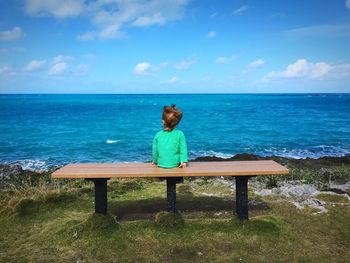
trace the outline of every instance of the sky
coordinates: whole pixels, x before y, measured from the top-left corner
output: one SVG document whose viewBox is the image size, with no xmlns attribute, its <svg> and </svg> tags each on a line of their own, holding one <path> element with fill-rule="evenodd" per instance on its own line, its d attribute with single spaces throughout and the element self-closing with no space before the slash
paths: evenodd
<svg viewBox="0 0 350 263">
<path fill-rule="evenodd" d="M 350 92 L 350 0 L 264 0 L 238 1 L 210 0 L 23 0 L 0 0 L 0 93 L 228 93 L 269 93 Z"/>
</svg>

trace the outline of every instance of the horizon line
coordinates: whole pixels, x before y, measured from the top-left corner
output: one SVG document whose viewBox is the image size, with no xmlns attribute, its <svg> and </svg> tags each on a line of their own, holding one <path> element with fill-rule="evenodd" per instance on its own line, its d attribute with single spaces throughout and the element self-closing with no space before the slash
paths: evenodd
<svg viewBox="0 0 350 263">
<path fill-rule="evenodd" d="M 251 95 L 266 95 L 277 94 L 281 95 L 296 94 L 350 94 L 350 92 L 259 92 L 261 93 L 255 92 L 242 92 L 234 93 L 226 92 L 228 93 L 220 92 L 216 93 L 212 92 L 194 93 L 47 93 L 43 92 L 45 93 L 0 93 L 0 95 Z"/>
</svg>

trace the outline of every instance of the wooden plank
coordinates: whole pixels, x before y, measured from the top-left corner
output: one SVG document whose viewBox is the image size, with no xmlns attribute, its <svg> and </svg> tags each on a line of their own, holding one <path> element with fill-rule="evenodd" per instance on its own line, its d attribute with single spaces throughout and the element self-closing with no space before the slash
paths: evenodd
<svg viewBox="0 0 350 263">
<path fill-rule="evenodd" d="M 261 160 L 259 161 L 252 161 L 208 162 L 191 162 L 187 168 L 178 168 L 166 169 L 153 166 L 149 163 L 80 163 L 67 165 L 59 169 L 52 174 L 52 178 L 128 178 L 151 177 L 179 177 L 202 176 L 246 176 L 261 175 L 284 174 L 288 174 L 288 169 L 274 161 L 270 160 Z"/>
</svg>

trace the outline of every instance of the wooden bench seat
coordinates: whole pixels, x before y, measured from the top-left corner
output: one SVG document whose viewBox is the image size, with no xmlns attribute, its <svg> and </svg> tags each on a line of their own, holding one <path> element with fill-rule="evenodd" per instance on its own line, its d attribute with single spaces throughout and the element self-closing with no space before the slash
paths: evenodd
<svg viewBox="0 0 350 263">
<path fill-rule="evenodd" d="M 52 174 L 52 178 L 70 178 L 72 179 L 81 178 L 93 181 L 95 186 L 95 212 L 106 214 L 107 210 L 107 180 L 111 178 L 144 178 L 161 177 L 167 179 L 167 197 L 168 211 L 176 212 L 176 184 L 182 181 L 184 177 L 211 176 L 231 176 L 235 177 L 236 183 L 236 211 L 240 219 L 244 220 L 248 219 L 248 181 L 249 177 L 261 175 L 273 175 L 288 174 L 288 169 L 272 160 L 263 160 L 259 161 L 247 161 L 213 162 L 191 162 L 187 168 L 181 168 L 165 169 L 154 166 L 148 163 L 85 163 L 69 164 L 59 169 Z"/>
</svg>

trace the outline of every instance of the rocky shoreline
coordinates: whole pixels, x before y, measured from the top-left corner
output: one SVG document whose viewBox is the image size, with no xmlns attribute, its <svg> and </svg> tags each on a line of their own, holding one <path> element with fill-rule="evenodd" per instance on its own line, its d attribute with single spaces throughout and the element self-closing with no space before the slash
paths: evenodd
<svg viewBox="0 0 350 263">
<path fill-rule="evenodd" d="M 244 154 L 238 154 L 230 158 L 222 158 L 214 156 L 200 157 L 192 161 L 233 161 L 256 160 L 273 160 L 283 165 L 293 168 L 313 168 L 332 167 L 342 165 L 350 165 L 350 156 L 336 157 L 331 157 L 327 156 L 316 159 L 311 158 L 299 159 L 291 158 L 276 156 L 270 156 L 264 157 L 252 154 L 242 153 Z"/>
<path fill-rule="evenodd" d="M 309 158 L 303 159 L 296 159 L 277 156 L 264 157 L 250 154 L 238 154 L 234 156 L 226 159 L 213 156 L 201 157 L 189 161 L 193 162 L 214 161 L 233 161 L 256 160 L 274 160 L 279 163 L 286 166 L 290 169 L 290 174 L 282 176 L 270 176 L 256 177 L 250 181 L 250 186 L 256 196 L 262 197 L 268 195 L 287 200 L 297 207 L 298 209 L 302 209 L 307 206 L 317 209 L 316 214 L 327 212 L 326 202 L 319 197 L 325 194 L 328 199 L 340 198 L 346 203 L 350 202 L 350 156 L 340 157 L 324 157 L 316 159 Z M 0 189 L 13 188 L 21 188 L 29 185 L 34 186 L 40 182 L 44 181 L 50 185 L 56 183 L 51 178 L 51 173 L 60 167 L 53 167 L 44 171 L 35 171 L 23 169 L 20 164 L 0 164 Z M 235 185 L 231 178 L 198 178 L 192 182 L 198 184 L 201 180 L 205 180 L 214 185 L 220 183 L 227 185 L 235 192 Z M 65 184 L 61 180 L 60 183 Z"/>
<path fill-rule="evenodd" d="M 189 161 L 192 162 L 217 161 L 232 161 L 255 160 L 273 160 L 277 162 L 290 168 L 315 169 L 334 167 L 341 166 L 350 166 L 350 156 L 338 157 L 322 157 L 317 159 L 309 158 L 302 159 L 298 159 L 276 156 L 270 156 L 264 157 L 252 154 L 242 153 L 244 154 L 238 154 L 230 158 L 222 158 L 214 156 L 199 157 Z M 8 164 L 0 163 L 0 182 L 11 176 L 19 175 L 24 174 L 34 175 L 36 174 L 41 175 L 46 174 L 50 174 L 54 171 L 61 167 L 52 167 L 47 170 L 40 171 L 36 171 L 24 169 L 22 167 L 20 164 Z"/>
</svg>

